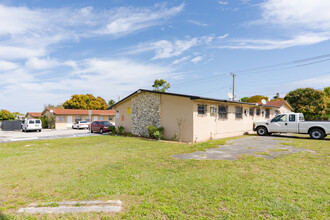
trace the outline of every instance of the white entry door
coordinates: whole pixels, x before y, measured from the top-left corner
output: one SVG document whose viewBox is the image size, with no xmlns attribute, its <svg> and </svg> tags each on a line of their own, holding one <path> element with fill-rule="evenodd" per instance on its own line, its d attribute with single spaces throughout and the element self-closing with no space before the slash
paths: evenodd
<svg viewBox="0 0 330 220">
<path fill-rule="evenodd" d="M 67 128 L 71 128 L 73 123 L 72 122 L 72 116 L 67 116 Z"/>
<path fill-rule="evenodd" d="M 98 121 L 98 116 L 94 116 L 93 119 L 93 121 Z"/>
</svg>

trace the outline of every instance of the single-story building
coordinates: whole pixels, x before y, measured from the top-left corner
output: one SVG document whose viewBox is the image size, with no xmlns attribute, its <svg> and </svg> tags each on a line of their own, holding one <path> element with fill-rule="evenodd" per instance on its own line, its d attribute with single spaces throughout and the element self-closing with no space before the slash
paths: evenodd
<svg viewBox="0 0 330 220">
<path fill-rule="evenodd" d="M 42 115 L 42 113 L 40 112 L 27 112 L 25 116 L 25 119 L 36 119 L 41 117 Z"/>
<path fill-rule="evenodd" d="M 155 126 L 164 128 L 164 138 L 169 139 L 176 138 L 186 142 L 199 142 L 208 140 L 241 135 L 246 133 L 253 132 L 253 122 L 256 121 L 269 119 L 275 116 L 278 106 L 266 105 L 261 105 L 253 103 L 248 103 L 211 98 L 180 94 L 154 91 L 150 90 L 140 89 L 110 107 L 116 111 L 116 127 L 123 126 L 127 131 L 139 136 L 149 136 L 146 127 L 151 124 Z"/>
<path fill-rule="evenodd" d="M 276 113 L 279 114 L 285 113 L 289 113 L 293 111 L 293 109 L 291 105 L 285 100 L 279 100 L 277 101 L 270 101 L 265 104 L 268 105 L 275 106 L 279 107 L 279 108 Z"/>
<path fill-rule="evenodd" d="M 51 114 L 55 116 L 55 128 L 57 129 L 61 129 L 72 128 L 73 123 L 76 122 L 81 121 L 85 121 L 89 122 L 99 120 L 109 121 L 109 122 L 114 124 L 115 111 L 113 110 L 90 110 L 70 109 L 45 109 L 42 113 L 42 115 L 47 115 Z M 91 116 L 89 116 L 89 111 L 91 111 Z"/>
</svg>

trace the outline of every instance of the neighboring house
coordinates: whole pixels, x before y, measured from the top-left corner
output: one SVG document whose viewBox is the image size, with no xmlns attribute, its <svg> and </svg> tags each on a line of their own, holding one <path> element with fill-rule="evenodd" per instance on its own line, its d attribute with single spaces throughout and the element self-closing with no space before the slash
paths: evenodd
<svg viewBox="0 0 330 220">
<path fill-rule="evenodd" d="M 158 127 L 164 127 L 164 138 L 169 139 L 176 138 L 186 142 L 199 142 L 208 140 L 241 135 L 252 131 L 254 121 L 269 119 L 275 116 L 275 111 L 280 108 L 276 106 L 265 105 L 261 106 L 253 103 L 247 103 L 195 96 L 171 93 L 166 93 L 149 90 L 140 89 L 118 102 L 112 106 L 116 111 L 116 127 L 123 126 L 127 131 L 136 135 L 147 136 L 148 134 L 146 126 L 152 124 Z"/>
<path fill-rule="evenodd" d="M 278 111 L 277 109 L 276 111 L 276 115 L 284 113 L 289 113 L 293 111 L 293 109 L 289 103 L 285 100 L 280 100 L 276 101 L 269 101 L 265 104 L 268 105 L 279 107 Z M 264 105 L 260 102 L 254 104 L 262 105 L 260 106 Z"/>
<path fill-rule="evenodd" d="M 281 100 L 277 101 L 270 101 L 265 104 L 279 107 L 277 114 L 288 113 L 292 112 L 293 110 L 293 109 L 289 103 L 285 100 Z"/>
<path fill-rule="evenodd" d="M 42 114 L 41 112 L 27 112 L 27 114 L 25 116 L 26 119 L 34 119 L 41 118 Z"/>
<path fill-rule="evenodd" d="M 91 110 L 91 116 L 89 116 L 89 110 L 69 109 L 47 109 L 42 112 L 42 115 L 47 115 L 51 114 L 55 116 L 55 128 L 57 129 L 61 129 L 72 128 L 73 123 L 76 122 L 81 121 L 85 121 L 89 122 L 99 120 L 110 121 L 108 122 L 114 123 L 115 111 L 113 110 Z"/>
</svg>

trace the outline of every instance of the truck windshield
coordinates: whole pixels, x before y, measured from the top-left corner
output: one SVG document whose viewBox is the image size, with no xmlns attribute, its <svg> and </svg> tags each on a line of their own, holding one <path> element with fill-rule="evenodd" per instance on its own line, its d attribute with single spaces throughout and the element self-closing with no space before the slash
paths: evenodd
<svg viewBox="0 0 330 220">
<path fill-rule="evenodd" d="M 287 115 L 279 115 L 277 116 L 270 121 L 274 122 L 285 122 L 287 119 Z"/>
</svg>

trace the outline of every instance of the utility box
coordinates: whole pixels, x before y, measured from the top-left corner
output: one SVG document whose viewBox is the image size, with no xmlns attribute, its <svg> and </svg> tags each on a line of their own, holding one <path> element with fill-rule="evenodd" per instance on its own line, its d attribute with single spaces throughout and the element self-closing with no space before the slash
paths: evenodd
<svg viewBox="0 0 330 220">
<path fill-rule="evenodd" d="M 12 121 L 4 120 L 6 121 L 3 121 L 1 126 L 3 131 L 10 131 L 21 130 L 21 128 L 22 120 L 18 120 Z"/>
</svg>

